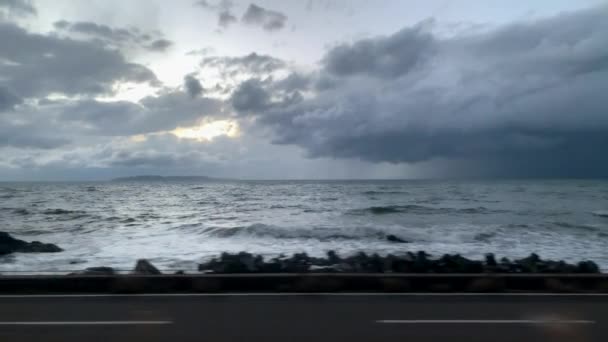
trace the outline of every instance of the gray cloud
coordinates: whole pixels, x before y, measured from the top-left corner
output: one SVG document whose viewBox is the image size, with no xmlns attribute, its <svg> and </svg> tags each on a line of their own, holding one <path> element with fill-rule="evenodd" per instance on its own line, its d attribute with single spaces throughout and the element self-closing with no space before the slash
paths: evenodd
<svg viewBox="0 0 608 342">
<path fill-rule="evenodd" d="M 206 0 L 200 0 L 196 2 L 195 1 L 194 5 L 199 6 L 203 8 L 208 9 L 212 8 L 213 5 Z"/>
<path fill-rule="evenodd" d="M 37 106 L 29 104 L 23 104 L 13 111 L 5 112 L 0 117 L 0 147 L 5 146 L 20 148 L 53 149 L 75 144 L 85 146 L 115 137 L 127 136 L 172 130 L 178 127 L 185 127 L 197 124 L 201 119 L 221 116 L 222 101 L 201 97 L 194 98 L 186 93 L 178 90 L 155 96 L 147 97 L 136 103 L 127 101 L 99 101 L 91 99 L 47 101 L 39 101 Z"/>
<path fill-rule="evenodd" d="M 0 18 L 2 18 L 3 11 L 6 11 L 6 14 L 10 14 L 14 15 L 23 16 L 36 15 L 37 11 L 30 0 L 0 0 Z"/>
<path fill-rule="evenodd" d="M 145 47 L 149 50 L 152 51 L 157 51 L 161 52 L 166 50 L 173 45 L 173 42 L 169 40 L 165 39 L 157 39 Z"/>
<path fill-rule="evenodd" d="M 286 15 L 277 11 L 269 10 L 252 3 L 247 9 L 242 18 L 242 21 L 247 24 L 252 25 L 261 26 L 264 30 L 269 31 L 275 31 L 284 28 L 287 19 Z"/>
<path fill-rule="evenodd" d="M 269 108 L 270 104 L 270 95 L 263 86 L 261 81 L 258 79 L 250 79 L 241 83 L 233 93 L 230 100 L 232 105 L 237 111 L 246 113 L 251 112 L 260 112 Z"/>
<path fill-rule="evenodd" d="M 258 74 L 271 73 L 275 71 L 286 67 L 287 65 L 284 61 L 274 57 L 266 55 L 261 55 L 254 52 L 248 55 L 237 57 L 216 56 L 206 57 L 201 61 L 200 66 L 203 67 L 216 68 L 229 73 L 244 73 Z"/>
<path fill-rule="evenodd" d="M 226 29 L 230 26 L 238 21 L 238 20 L 231 10 L 234 5 L 232 1 L 228 0 L 222 0 L 216 3 L 212 3 L 206 0 L 202 0 L 195 3 L 195 7 L 196 6 L 203 8 L 210 11 L 216 12 L 218 17 L 218 24 L 221 28 Z"/>
<path fill-rule="evenodd" d="M 299 90 L 307 90 L 310 86 L 313 80 L 311 76 L 296 72 L 291 72 L 288 76 L 273 83 L 273 89 L 278 91 L 291 92 Z"/>
<path fill-rule="evenodd" d="M 7 63 L 0 63 L 0 72 L 3 76 L 0 84 L 19 97 L 43 97 L 50 93 L 63 93 L 68 95 L 87 94 L 98 94 L 111 93 L 113 85 L 117 82 L 129 82 L 158 84 L 155 74 L 147 68 L 141 65 L 128 62 L 119 51 L 108 49 L 93 42 L 75 40 L 53 36 L 31 33 L 11 23 L 0 23 L 0 41 L 12 43 L 10 49 L 0 49 L 0 58 Z"/>
<path fill-rule="evenodd" d="M 377 77 L 390 78 L 398 77 L 417 67 L 430 59 L 435 51 L 435 38 L 424 28 L 428 25 L 423 23 L 412 28 L 406 28 L 388 37 L 360 40 L 353 44 L 342 44 L 330 50 L 323 60 L 326 72 L 342 77 L 347 76 L 364 74 Z"/>
<path fill-rule="evenodd" d="M 439 160 L 449 161 L 460 167 L 446 170 L 443 176 L 459 171 L 466 175 L 508 175 L 589 176 L 608 175 L 608 159 L 598 146 L 608 146 L 608 97 L 602 94 L 608 87 L 608 35 L 607 7 L 601 7 L 541 20 L 510 25 L 482 34 L 440 39 L 421 29 L 420 25 L 391 35 L 339 46 L 329 51 L 323 60 L 322 76 L 332 75 L 332 86 L 318 88 L 314 96 L 291 101 L 269 102 L 286 84 L 264 87 L 258 83 L 243 83 L 232 98 L 233 107 L 242 113 L 259 115 L 258 123 L 274 128 L 275 143 L 302 146 L 313 157 L 356 158 L 372 162 L 415 163 Z M 264 94 L 269 88 L 275 93 Z"/>
<path fill-rule="evenodd" d="M 21 99 L 9 91 L 7 88 L 0 86 L 0 112 L 11 109 L 16 105 L 21 103 L 22 101 Z"/>
<path fill-rule="evenodd" d="M 30 124 L 10 125 L 4 124 L 0 119 L 0 147 L 34 148 L 37 149 L 54 149 L 68 144 L 70 140 L 62 136 L 50 134 L 42 126 Z"/>
<path fill-rule="evenodd" d="M 191 97 L 195 97 L 200 96 L 203 92 L 203 88 L 199 80 L 192 75 L 188 75 L 184 77 L 184 86 L 187 92 Z"/>
<path fill-rule="evenodd" d="M 228 10 L 222 10 L 218 15 L 218 25 L 223 28 L 227 28 L 234 23 L 238 21 L 235 15 L 233 14 Z"/>
<path fill-rule="evenodd" d="M 192 50 L 186 53 L 187 56 L 205 56 L 210 54 L 214 52 L 216 50 L 212 47 L 205 47 L 200 49 L 194 50 Z"/>
<path fill-rule="evenodd" d="M 63 124 L 76 124 L 80 126 L 79 131 L 84 134 L 114 136 L 121 136 L 171 130 L 179 126 L 191 126 L 197 123 L 202 118 L 220 115 L 221 101 L 200 97 L 193 98 L 189 94 L 182 92 L 172 92 L 158 96 L 149 96 L 136 103 L 126 101 L 106 102 L 91 100 L 78 101 L 62 107 L 58 120 Z"/>
<path fill-rule="evenodd" d="M 141 32 L 138 28 L 113 28 L 109 26 L 92 22 L 70 22 L 62 20 L 54 23 L 55 29 L 73 34 L 83 35 L 93 39 L 111 47 L 123 48 L 127 48 L 131 49 L 135 47 L 139 47 L 151 51 L 163 52 L 169 48 L 174 43 L 162 37 L 161 33 L 156 32 L 152 33 Z"/>
</svg>

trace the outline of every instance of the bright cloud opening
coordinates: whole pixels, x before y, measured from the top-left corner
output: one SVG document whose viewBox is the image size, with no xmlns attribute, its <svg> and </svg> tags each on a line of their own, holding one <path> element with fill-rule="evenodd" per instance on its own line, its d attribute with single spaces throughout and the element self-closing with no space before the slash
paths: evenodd
<svg viewBox="0 0 608 342">
<path fill-rule="evenodd" d="M 218 121 L 204 122 L 198 127 L 181 128 L 181 127 L 170 132 L 180 138 L 193 139 L 201 141 L 205 140 L 210 141 L 217 137 L 222 136 L 234 137 L 238 135 L 239 131 L 237 122 L 230 120 L 216 120 Z"/>
</svg>

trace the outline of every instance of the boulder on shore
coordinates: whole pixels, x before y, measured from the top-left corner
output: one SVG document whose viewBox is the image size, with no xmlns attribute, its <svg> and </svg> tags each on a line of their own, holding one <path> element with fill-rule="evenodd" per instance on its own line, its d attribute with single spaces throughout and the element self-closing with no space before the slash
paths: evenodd
<svg viewBox="0 0 608 342">
<path fill-rule="evenodd" d="M 0 255 L 4 255 L 13 253 L 17 252 L 24 253 L 50 253 L 61 252 L 64 250 L 56 245 L 48 243 L 43 243 L 38 241 L 28 242 L 14 238 L 9 234 L 5 232 L 0 232 Z"/>
<path fill-rule="evenodd" d="M 452 255 L 448 254 L 435 258 L 423 251 L 415 253 L 409 252 L 399 255 L 390 254 L 383 256 L 376 254 L 369 255 L 363 252 L 342 258 L 335 251 L 328 251 L 326 257 L 312 257 L 304 253 L 297 253 L 288 258 L 284 256 L 267 259 L 260 255 L 243 252 L 237 254 L 223 253 L 219 256 L 199 265 L 199 271 L 209 273 L 306 273 L 310 272 L 325 273 L 466 273 L 470 274 L 493 273 L 601 273 L 598 265 L 591 261 L 582 261 L 576 264 L 570 264 L 564 261 L 543 260 L 537 254 L 532 254 L 528 257 L 518 260 L 510 260 L 502 257 L 498 262 L 493 254 L 487 254 L 484 260 L 472 260 L 457 254 Z"/>
<path fill-rule="evenodd" d="M 141 259 L 137 260 L 136 265 L 132 273 L 134 274 L 145 275 L 158 275 L 162 274 L 154 265 L 147 260 L 145 259 Z"/>
</svg>

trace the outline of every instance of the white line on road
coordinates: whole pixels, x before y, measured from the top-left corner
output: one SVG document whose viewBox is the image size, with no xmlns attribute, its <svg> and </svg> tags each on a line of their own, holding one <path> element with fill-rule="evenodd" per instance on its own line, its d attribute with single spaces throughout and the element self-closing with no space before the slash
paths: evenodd
<svg viewBox="0 0 608 342">
<path fill-rule="evenodd" d="M 160 293 L 138 294 L 64 294 L 14 295 L 0 295 L 0 299 L 7 298 L 87 298 L 110 297 L 245 297 L 250 296 L 261 297 L 284 296 L 304 296 L 308 297 L 321 296 L 347 296 L 364 297 L 368 296 L 381 297 L 395 297 L 399 296 L 408 297 L 607 297 L 608 293 L 333 293 L 328 293 Z"/>
<path fill-rule="evenodd" d="M 389 324 L 595 324 L 597 321 L 587 320 L 377 320 L 376 323 Z"/>
<path fill-rule="evenodd" d="M 0 320 L 0 326 L 19 326 L 54 325 L 118 325 L 165 325 L 172 324 L 172 321 L 24 321 L 2 322 Z"/>
</svg>

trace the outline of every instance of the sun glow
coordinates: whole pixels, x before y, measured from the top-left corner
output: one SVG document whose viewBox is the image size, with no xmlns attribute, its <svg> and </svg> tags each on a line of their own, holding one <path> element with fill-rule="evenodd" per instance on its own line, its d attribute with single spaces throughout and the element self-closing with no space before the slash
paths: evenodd
<svg viewBox="0 0 608 342">
<path fill-rule="evenodd" d="M 237 122 L 229 120 L 217 120 L 219 121 L 203 122 L 199 127 L 180 128 L 174 129 L 171 133 L 180 138 L 193 139 L 201 141 L 205 140 L 210 141 L 217 137 L 222 136 L 234 137 L 238 135 L 239 131 Z"/>
</svg>

